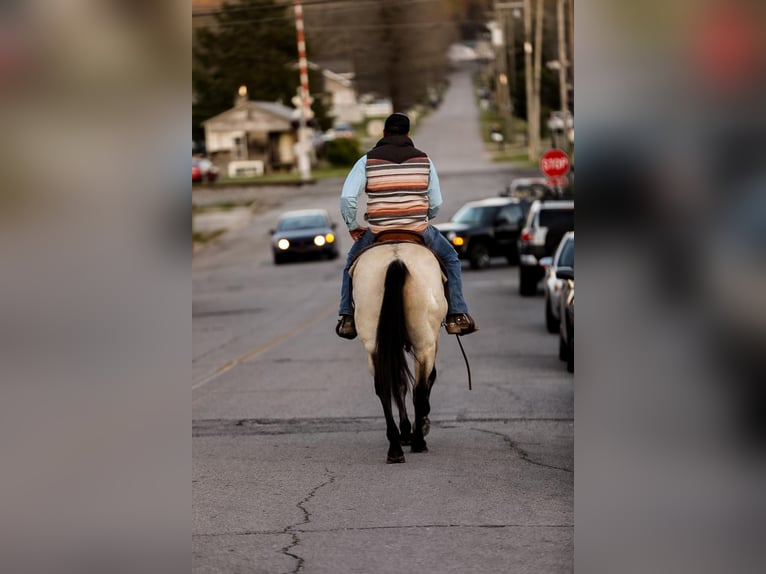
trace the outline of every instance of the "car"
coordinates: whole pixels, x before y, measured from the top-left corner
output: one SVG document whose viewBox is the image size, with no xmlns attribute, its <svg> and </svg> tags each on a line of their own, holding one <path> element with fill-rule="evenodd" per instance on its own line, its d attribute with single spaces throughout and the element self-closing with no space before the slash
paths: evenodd
<svg viewBox="0 0 766 574">
<path fill-rule="evenodd" d="M 704 338 L 709 342 L 713 355 L 720 360 L 730 375 L 730 383 L 738 385 L 738 393 L 742 398 L 744 408 L 748 408 L 747 402 L 762 401 L 766 369 L 766 306 L 764 300 L 766 285 L 766 193 L 766 176 L 759 174 L 754 177 L 749 175 L 727 189 L 726 201 L 715 205 L 716 214 L 707 225 L 704 234 L 696 233 L 686 252 L 676 247 L 677 259 L 683 259 L 689 285 L 697 288 L 704 303 L 703 318 Z"/>
<path fill-rule="evenodd" d="M 562 132 L 565 130 L 572 130 L 574 127 L 574 121 L 571 112 L 567 111 L 552 111 L 550 114 L 547 124 L 549 130 L 552 131 Z"/>
<path fill-rule="evenodd" d="M 328 212 L 323 209 L 303 209 L 284 212 L 279 218 L 276 228 L 271 230 L 273 259 L 274 263 L 278 265 L 290 260 L 325 257 L 329 259 L 336 259 L 339 254 L 338 241 L 334 232 L 338 224 L 331 221 Z"/>
<path fill-rule="evenodd" d="M 353 138 L 356 136 L 353 127 L 348 123 L 342 122 L 334 125 L 331 129 L 327 130 L 323 136 L 324 142 L 331 141 L 336 139 Z"/>
<path fill-rule="evenodd" d="M 207 158 L 192 158 L 192 182 L 197 183 L 205 181 L 212 182 L 217 180 L 219 172 L 218 168 Z"/>
<path fill-rule="evenodd" d="M 537 294 L 537 286 L 544 275 L 544 268 L 539 264 L 542 258 L 553 255 L 564 234 L 574 230 L 574 201 L 566 200 L 544 201 L 536 200 L 531 205 L 525 223 L 518 240 L 519 268 L 519 293 L 523 296 L 531 296 Z"/>
<path fill-rule="evenodd" d="M 574 269 L 570 267 L 562 267 L 557 270 L 556 275 L 557 279 L 563 281 L 561 297 L 559 302 L 561 319 L 559 330 L 559 359 L 566 362 L 567 371 L 573 373 L 574 371 Z"/>
<path fill-rule="evenodd" d="M 518 261 L 517 241 L 526 210 L 525 202 L 512 198 L 493 197 L 469 202 L 462 206 L 448 222 L 434 225 L 447 238 L 456 250 L 460 259 L 467 259 L 474 270 L 488 267 L 493 256 L 504 256 L 510 264 Z"/>
<path fill-rule="evenodd" d="M 531 177 L 527 178 L 515 178 L 504 190 L 500 192 L 500 196 L 509 197 L 513 197 L 526 200 L 531 204 L 532 200 L 539 199 L 541 200 L 558 198 L 557 190 L 549 185 L 547 179 L 538 177 Z"/>
<path fill-rule="evenodd" d="M 543 288 L 545 295 L 545 317 L 546 327 L 549 333 L 558 333 L 560 324 L 559 301 L 564 282 L 556 277 L 556 271 L 563 267 L 574 268 L 574 231 L 565 234 L 552 257 L 545 257 L 540 260 L 540 264 L 545 270 L 545 275 L 543 281 Z"/>
</svg>

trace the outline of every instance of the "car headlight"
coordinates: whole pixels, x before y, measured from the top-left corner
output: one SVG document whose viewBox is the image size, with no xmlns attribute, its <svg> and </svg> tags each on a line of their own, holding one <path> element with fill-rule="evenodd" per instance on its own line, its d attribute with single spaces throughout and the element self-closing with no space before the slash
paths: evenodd
<svg viewBox="0 0 766 574">
<path fill-rule="evenodd" d="M 315 245 L 320 247 L 324 245 L 325 245 L 326 241 L 325 236 L 321 235 L 318 235 L 314 237 L 314 243 Z"/>
<path fill-rule="evenodd" d="M 277 242 L 277 247 L 282 250 L 286 250 L 290 247 L 290 243 L 287 239 L 283 238 Z"/>
<path fill-rule="evenodd" d="M 335 238 L 334 234 L 330 233 L 329 233 L 325 235 L 326 242 L 329 243 L 333 243 L 335 240 Z"/>
</svg>

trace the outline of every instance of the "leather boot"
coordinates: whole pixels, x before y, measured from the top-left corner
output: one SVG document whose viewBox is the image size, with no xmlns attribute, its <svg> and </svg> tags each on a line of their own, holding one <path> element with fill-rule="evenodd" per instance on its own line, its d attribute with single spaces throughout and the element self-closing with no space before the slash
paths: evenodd
<svg viewBox="0 0 766 574">
<path fill-rule="evenodd" d="M 343 338 L 348 339 L 352 339 L 356 338 L 357 334 L 355 326 L 354 319 L 352 315 L 341 315 L 341 316 L 336 327 L 336 331 L 337 335 Z"/>
<path fill-rule="evenodd" d="M 470 334 L 479 330 L 479 329 L 472 317 L 468 313 L 452 314 L 447 316 L 445 324 L 446 329 L 449 334 L 466 335 Z"/>
</svg>

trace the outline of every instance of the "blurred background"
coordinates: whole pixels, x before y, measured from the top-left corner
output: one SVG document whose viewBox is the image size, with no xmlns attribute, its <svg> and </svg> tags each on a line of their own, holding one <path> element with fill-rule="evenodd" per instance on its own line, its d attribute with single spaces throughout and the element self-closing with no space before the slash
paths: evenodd
<svg viewBox="0 0 766 574">
<path fill-rule="evenodd" d="M 766 176 L 763 158 L 766 7 L 755 0 L 645 2 L 625 5 L 599 0 L 538 1 L 524 4 L 475 0 L 307 1 L 303 3 L 309 99 L 302 93 L 295 12 L 290 1 L 188 2 L 32 0 L 3 3 L 0 13 L 0 115 L 3 123 L 0 246 L 3 395 L 0 404 L 4 466 L 0 503 L 3 571 L 166 571 L 188 567 L 189 472 L 188 401 L 190 329 L 188 140 L 190 115 L 193 159 L 207 159 L 225 178 L 238 150 L 230 133 L 211 146 L 203 124 L 245 101 L 279 103 L 289 109 L 286 123 L 314 134 L 308 147 L 291 147 L 298 141 L 240 140 L 247 152 L 262 154 L 243 170 L 295 172 L 298 154 L 306 154 L 313 174 L 345 146 L 335 143 L 351 130 L 358 150 L 379 133 L 377 118 L 398 110 L 420 113 L 438 102 L 451 62 L 465 58 L 487 60 L 479 98 L 487 102 L 487 132 L 501 133 L 509 150 L 534 163 L 547 143 L 574 148 L 572 113 L 577 112 L 580 338 L 576 387 L 576 564 L 582 572 L 750 572 L 763 565 L 763 462 L 766 415 Z M 557 13 L 565 8 L 575 51 L 561 59 Z M 525 47 L 539 26 L 545 58 L 538 65 Z M 533 3 L 541 19 L 525 22 Z M 350 80 L 356 97 L 343 100 Z"/>
</svg>

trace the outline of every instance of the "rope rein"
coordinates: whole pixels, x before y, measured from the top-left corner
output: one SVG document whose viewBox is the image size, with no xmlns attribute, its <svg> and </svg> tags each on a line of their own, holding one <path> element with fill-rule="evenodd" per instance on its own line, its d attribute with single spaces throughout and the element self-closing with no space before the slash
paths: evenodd
<svg viewBox="0 0 766 574">
<path fill-rule="evenodd" d="M 472 382 L 471 371 L 470 366 L 459 335 L 455 334 L 456 337 L 465 361 L 467 369 L 469 391 L 472 390 Z"/>
</svg>

